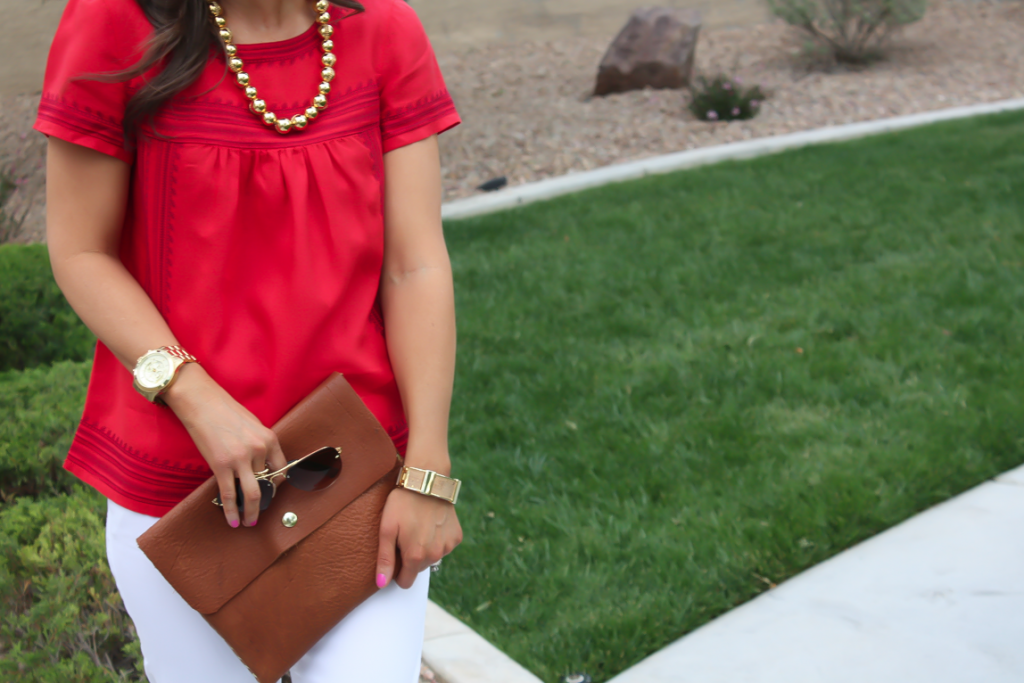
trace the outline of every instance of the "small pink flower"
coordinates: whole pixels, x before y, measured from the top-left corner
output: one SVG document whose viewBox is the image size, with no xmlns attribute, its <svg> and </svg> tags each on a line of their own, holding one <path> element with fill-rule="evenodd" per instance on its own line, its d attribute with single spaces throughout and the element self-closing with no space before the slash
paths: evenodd
<svg viewBox="0 0 1024 683">
<path fill-rule="evenodd" d="M 753 107 L 755 108 L 759 106 L 760 102 L 757 100 L 752 100 L 750 103 L 751 107 Z"/>
<path fill-rule="evenodd" d="M 726 82 L 721 86 L 726 90 L 731 90 L 732 88 L 732 84 L 728 82 Z"/>
<path fill-rule="evenodd" d="M 712 121 L 717 120 L 719 119 L 717 112 L 713 110 L 709 110 L 706 115 L 707 119 Z"/>
<path fill-rule="evenodd" d="M 737 117 L 739 116 L 741 112 L 739 107 L 734 107 L 731 113 L 733 117 Z"/>
<path fill-rule="evenodd" d="M 733 80 L 733 82 L 737 85 L 743 84 L 742 83 L 742 79 L 739 77 L 735 77 Z"/>
</svg>

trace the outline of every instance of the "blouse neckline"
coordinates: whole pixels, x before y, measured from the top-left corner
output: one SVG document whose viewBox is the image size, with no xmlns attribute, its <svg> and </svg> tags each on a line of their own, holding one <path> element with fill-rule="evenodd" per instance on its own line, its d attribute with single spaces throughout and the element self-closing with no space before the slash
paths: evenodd
<svg viewBox="0 0 1024 683">
<path fill-rule="evenodd" d="M 291 54 L 299 48 L 306 48 L 311 37 L 318 33 L 319 24 L 315 22 L 303 32 L 291 38 L 277 41 L 258 43 L 243 43 L 237 44 L 240 55 L 243 59 L 254 57 L 282 56 Z"/>
</svg>

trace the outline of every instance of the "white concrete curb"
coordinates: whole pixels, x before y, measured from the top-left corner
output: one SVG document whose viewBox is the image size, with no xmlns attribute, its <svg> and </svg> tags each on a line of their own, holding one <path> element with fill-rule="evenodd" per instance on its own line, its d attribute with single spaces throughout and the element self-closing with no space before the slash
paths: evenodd
<svg viewBox="0 0 1024 683">
<path fill-rule="evenodd" d="M 691 150 L 608 166 L 591 171 L 574 173 L 559 177 L 525 184 L 497 192 L 449 202 L 442 207 L 442 216 L 446 221 L 487 214 L 613 183 L 731 160 L 746 159 L 776 153 L 809 145 L 847 140 L 945 121 L 1001 112 L 1024 109 L 1024 97 L 992 103 L 952 108 L 918 114 L 830 127 Z"/>
<path fill-rule="evenodd" d="M 430 601 L 427 608 L 425 636 L 423 650 L 423 661 L 446 683 L 541 683 L 543 682 L 441 607 Z"/>
</svg>

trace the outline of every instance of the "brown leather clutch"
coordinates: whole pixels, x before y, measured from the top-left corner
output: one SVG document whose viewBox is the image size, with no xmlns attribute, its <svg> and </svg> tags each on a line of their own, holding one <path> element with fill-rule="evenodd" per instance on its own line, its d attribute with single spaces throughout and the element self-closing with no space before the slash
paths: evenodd
<svg viewBox="0 0 1024 683">
<path fill-rule="evenodd" d="M 256 527 L 234 529 L 226 524 L 222 509 L 212 503 L 219 491 L 212 477 L 138 538 L 138 545 L 177 592 L 213 626 L 260 683 L 274 683 L 347 614 L 377 591 L 375 577 L 382 509 L 389 493 L 394 489 L 401 463 L 391 440 L 342 375 L 335 373 L 291 410 L 273 428 L 289 461 L 327 446 L 341 448 L 342 469 L 336 482 L 325 490 L 308 492 L 283 483 Z"/>
</svg>

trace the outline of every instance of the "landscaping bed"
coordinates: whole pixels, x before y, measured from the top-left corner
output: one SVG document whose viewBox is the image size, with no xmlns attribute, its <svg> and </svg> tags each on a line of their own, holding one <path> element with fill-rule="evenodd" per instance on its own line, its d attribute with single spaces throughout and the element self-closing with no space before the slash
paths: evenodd
<svg viewBox="0 0 1024 683">
<path fill-rule="evenodd" d="M 567 38 L 554 42 L 500 44 L 438 55 L 449 86 L 465 122 L 441 137 L 446 200 L 473 195 L 478 184 L 501 175 L 516 184 L 664 153 L 820 127 L 1024 96 L 1024 3 L 1019 0 L 933 0 L 925 18 L 898 35 L 889 58 L 864 68 L 835 68 L 813 63 L 802 56 L 803 37 L 780 20 L 751 27 L 703 29 L 696 52 L 697 70 L 706 73 L 725 72 L 751 83 L 763 83 L 770 94 L 757 118 L 746 122 L 710 123 L 697 120 L 686 108 L 688 91 L 642 91 L 589 99 L 600 58 L 613 36 Z M 30 130 L 39 96 L 27 94 L 0 100 L 0 168 L 12 158 L 11 179 L 23 182 L 11 208 L 30 211 L 19 241 L 38 241 L 43 237 L 42 148 Z"/>
<path fill-rule="evenodd" d="M 516 184 L 671 152 L 822 127 L 1024 96 L 1024 1 L 932 0 L 923 20 L 904 29 L 886 60 L 862 68 L 832 67 L 803 58 L 804 37 L 779 19 L 759 26 L 702 29 L 696 51 L 697 72 L 739 76 L 748 84 L 764 84 L 770 95 L 756 119 L 732 123 L 699 121 L 686 108 L 689 91 L 649 90 L 590 99 L 598 65 L 613 36 L 568 38 L 555 42 L 494 45 L 440 56 L 441 65 L 465 123 L 442 137 L 445 188 L 448 200 L 473 194 L 477 185 L 499 175 Z"/>
</svg>

